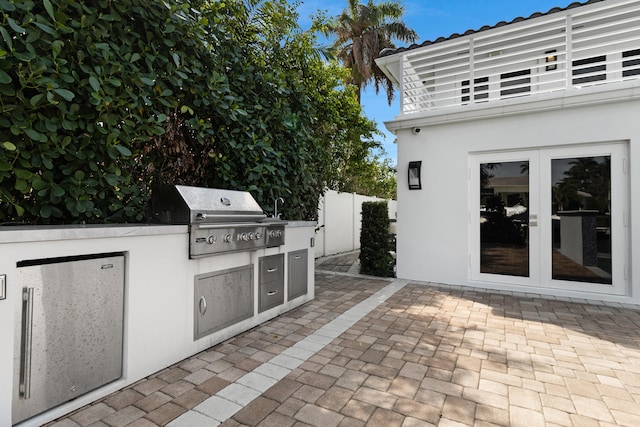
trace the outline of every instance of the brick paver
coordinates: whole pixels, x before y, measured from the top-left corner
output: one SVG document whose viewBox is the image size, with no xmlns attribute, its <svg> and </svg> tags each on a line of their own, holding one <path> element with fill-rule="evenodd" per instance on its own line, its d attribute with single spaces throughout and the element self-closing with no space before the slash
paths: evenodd
<svg viewBox="0 0 640 427">
<path fill-rule="evenodd" d="M 558 299 L 547 299 L 534 295 L 486 292 L 469 288 L 408 284 L 326 345 L 314 347 L 314 354 L 226 420 L 223 426 L 365 426 L 490 426 L 579 426 L 640 426 L 640 311 L 636 308 Z M 212 408 L 207 399 L 239 380 L 238 388 L 275 377 L 287 359 L 282 354 L 382 288 L 390 282 L 347 274 L 316 273 L 316 299 L 294 310 L 164 370 L 48 425 L 52 427 L 99 425 L 161 426 L 201 404 L 204 412 Z M 199 412 L 182 417 L 194 427 L 205 418 Z"/>
</svg>

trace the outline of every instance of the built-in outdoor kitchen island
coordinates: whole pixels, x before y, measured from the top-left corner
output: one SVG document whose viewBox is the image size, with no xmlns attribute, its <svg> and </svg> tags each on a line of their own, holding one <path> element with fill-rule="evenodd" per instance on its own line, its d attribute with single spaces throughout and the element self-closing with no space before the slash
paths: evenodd
<svg viewBox="0 0 640 427">
<path fill-rule="evenodd" d="M 150 209 L 156 223 L 130 225 L 0 226 L 0 425 L 36 426 L 57 418 L 296 307 L 314 298 L 314 258 L 312 249 L 316 223 L 307 221 L 279 221 L 277 215 L 268 219 L 248 193 L 179 186 L 164 188 L 164 200 L 155 200 Z"/>
</svg>

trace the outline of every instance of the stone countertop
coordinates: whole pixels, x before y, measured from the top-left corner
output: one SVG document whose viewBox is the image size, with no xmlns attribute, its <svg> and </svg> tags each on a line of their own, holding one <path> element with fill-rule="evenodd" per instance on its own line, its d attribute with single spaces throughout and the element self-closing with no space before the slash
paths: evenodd
<svg viewBox="0 0 640 427">
<path fill-rule="evenodd" d="M 126 237 L 171 234 L 184 234 L 188 233 L 188 225 L 180 225 L 140 224 L 75 224 L 73 225 L 30 225 L 0 226 L 0 244 L 7 243 L 14 243 L 40 241 L 103 238 Z"/>
<path fill-rule="evenodd" d="M 103 238 L 129 237 L 172 234 L 188 234 L 188 225 L 179 225 L 157 224 L 139 223 L 137 224 L 98 224 L 50 225 L 10 225 L 0 226 L 0 244 L 9 243 L 79 239 Z M 286 227 L 290 228 L 299 227 L 315 227 L 318 223 L 314 221 L 287 221 Z"/>
</svg>

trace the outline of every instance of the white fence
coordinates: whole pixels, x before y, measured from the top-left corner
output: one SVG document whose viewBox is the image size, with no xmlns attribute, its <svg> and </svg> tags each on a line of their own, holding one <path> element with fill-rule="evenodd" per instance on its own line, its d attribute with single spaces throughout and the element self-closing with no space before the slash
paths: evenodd
<svg viewBox="0 0 640 427">
<path fill-rule="evenodd" d="M 366 201 L 385 201 L 383 199 L 350 193 L 342 193 L 330 190 L 326 192 L 319 204 L 318 225 L 315 240 L 315 258 L 356 250 L 360 248 L 361 212 L 362 203 Z M 396 216 L 397 204 L 396 200 L 388 200 L 389 218 L 395 220 Z"/>
</svg>

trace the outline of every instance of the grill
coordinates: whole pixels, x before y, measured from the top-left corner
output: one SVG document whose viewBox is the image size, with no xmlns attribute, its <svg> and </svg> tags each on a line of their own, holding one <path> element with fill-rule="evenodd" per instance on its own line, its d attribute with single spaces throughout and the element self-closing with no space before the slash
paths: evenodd
<svg viewBox="0 0 640 427">
<path fill-rule="evenodd" d="M 285 236 L 285 222 L 275 219 L 268 218 L 250 193 L 241 191 L 175 185 L 154 187 L 150 204 L 150 222 L 169 224 L 189 224 L 189 258 L 196 258 L 231 252 L 254 250 L 269 247 L 276 247 L 284 244 Z"/>
</svg>

